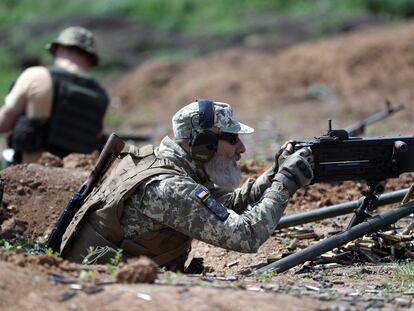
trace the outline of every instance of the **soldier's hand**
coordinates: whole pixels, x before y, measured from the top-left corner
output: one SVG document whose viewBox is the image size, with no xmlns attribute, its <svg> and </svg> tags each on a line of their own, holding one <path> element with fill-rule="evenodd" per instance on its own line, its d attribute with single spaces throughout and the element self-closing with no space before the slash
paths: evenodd
<svg viewBox="0 0 414 311">
<path fill-rule="evenodd" d="M 313 178 L 313 169 L 314 159 L 310 148 L 306 147 L 301 149 L 290 155 L 286 156 L 282 163 L 279 167 L 278 171 L 274 178 L 274 180 L 281 182 L 288 190 L 291 195 L 299 188 L 305 186 L 309 184 Z M 281 155 L 283 155 L 283 151 Z"/>
<path fill-rule="evenodd" d="M 280 150 L 276 153 L 273 166 L 274 172 L 277 173 L 279 169 L 288 156 L 290 156 L 292 153 L 293 152 L 293 148 L 292 144 L 287 141 L 281 146 Z"/>
</svg>

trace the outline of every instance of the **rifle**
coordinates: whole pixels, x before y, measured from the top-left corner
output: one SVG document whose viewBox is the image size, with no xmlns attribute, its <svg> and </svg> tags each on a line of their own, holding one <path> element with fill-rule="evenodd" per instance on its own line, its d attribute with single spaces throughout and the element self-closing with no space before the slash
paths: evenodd
<svg viewBox="0 0 414 311">
<path fill-rule="evenodd" d="M 153 135 L 135 135 L 121 134 L 117 134 L 117 137 L 121 140 L 125 141 L 142 142 L 149 142 L 151 143 L 154 139 Z M 102 151 L 111 134 L 103 133 L 101 137 L 98 142 L 98 145 L 97 149 Z"/>
<path fill-rule="evenodd" d="M 354 124 L 348 127 L 346 130 L 349 134 L 349 136 L 358 136 L 363 134 L 365 130 L 366 127 L 376 122 L 380 121 L 405 108 L 406 107 L 402 104 L 393 107 L 390 101 L 386 100 L 385 106 L 386 104 L 385 110 L 381 111 L 369 116 Z"/>
<path fill-rule="evenodd" d="M 296 265 L 304 262 L 366 234 L 377 231 L 414 212 L 414 203 L 410 202 L 396 209 L 373 218 L 365 211 L 374 209 L 384 188 L 381 183 L 389 178 L 394 178 L 405 172 L 414 172 L 414 136 L 385 136 L 364 138 L 356 137 L 349 137 L 347 130 L 332 130 L 332 125 L 330 120 L 328 133 L 311 141 L 291 141 L 295 151 L 305 147 L 310 147 L 314 156 L 314 177 L 311 183 L 352 180 L 366 180 L 370 191 L 364 191 L 358 207 L 346 231 L 324 240 L 295 254 L 286 257 L 274 263 L 257 270 L 257 274 L 270 270 L 282 272 Z"/>
<path fill-rule="evenodd" d="M 1 206 L 3 199 L 4 190 L 5 186 L 5 181 L 1 176 L 0 178 L 0 206 Z"/>
<path fill-rule="evenodd" d="M 59 252 L 63 235 L 78 209 L 80 208 L 86 198 L 91 192 L 108 169 L 115 157 L 117 155 L 121 152 L 125 144 L 116 134 L 112 133 L 106 143 L 92 171 L 87 179 L 71 197 L 64 210 L 55 224 L 51 233 L 44 247 L 45 249 L 50 248 L 55 252 Z"/>
</svg>

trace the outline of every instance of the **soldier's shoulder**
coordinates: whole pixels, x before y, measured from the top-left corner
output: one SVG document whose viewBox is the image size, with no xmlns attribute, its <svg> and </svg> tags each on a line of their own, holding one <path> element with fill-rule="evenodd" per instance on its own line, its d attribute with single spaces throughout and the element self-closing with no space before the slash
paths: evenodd
<svg viewBox="0 0 414 311">
<path fill-rule="evenodd" d="M 26 69 L 25 70 L 22 74 L 21 76 L 23 76 L 27 78 L 33 77 L 34 78 L 49 76 L 50 76 L 50 74 L 47 68 L 43 66 L 34 66 Z"/>
</svg>

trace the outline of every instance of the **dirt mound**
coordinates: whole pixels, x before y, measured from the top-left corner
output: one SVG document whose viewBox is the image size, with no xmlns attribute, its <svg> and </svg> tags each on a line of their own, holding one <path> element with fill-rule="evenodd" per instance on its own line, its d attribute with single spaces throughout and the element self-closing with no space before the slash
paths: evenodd
<svg viewBox="0 0 414 311">
<path fill-rule="evenodd" d="M 210 98 L 231 103 L 237 115 L 258 128 L 256 135 L 268 136 L 263 132 L 280 133 L 288 137 L 296 136 L 312 137 L 327 128 L 327 119 L 333 119 L 336 126 L 345 126 L 366 115 L 382 109 L 387 98 L 395 102 L 411 103 L 414 99 L 411 88 L 414 83 L 414 21 L 391 29 L 383 28 L 373 29 L 340 37 L 332 40 L 324 40 L 300 44 L 273 54 L 243 49 L 235 49 L 214 53 L 205 57 L 181 61 L 156 61 L 148 62 L 120 79 L 110 89 L 111 95 L 121 98 L 121 111 L 128 111 L 125 127 L 150 119 L 157 120 L 163 125 L 162 134 L 169 133 L 171 116 L 180 107 L 196 98 Z M 390 133 L 401 132 L 408 133 L 412 131 L 413 110 L 409 105 L 405 111 L 382 126 L 377 126 L 374 132 Z"/>
<path fill-rule="evenodd" d="M 171 115 L 181 106 L 195 98 L 211 98 L 232 103 L 238 116 L 257 127 L 257 131 L 246 144 L 257 155 L 265 157 L 275 153 L 274 141 L 293 136 L 311 137 L 325 129 L 328 118 L 336 119 L 336 124 L 347 124 L 382 107 L 385 98 L 408 103 L 414 99 L 411 89 L 414 79 L 414 22 L 394 29 L 377 29 L 332 40 L 306 43 L 275 54 L 242 49 L 234 49 L 187 61 L 152 61 L 123 77 L 111 89 L 111 94 L 121 98 L 120 113 L 125 117 L 124 128 L 133 128 L 142 121 L 155 120 L 160 122 L 160 136 L 169 132 Z M 218 287 L 217 278 L 179 280 L 167 273 L 159 284 L 175 284 L 183 287 L 113 284 L 108 291 L 100 287 L 75 293 L 76 284 L 69 288 L 65 285 L 52 285 L 46 279 L 45 270 L 77 274 L 82 267 L 48 256 L 32 257 L 26 254 L 7 254 L 0 251 L 0 279 L 19 278 L 6 284 L 0 294 L 0 309 L 32 309 L 46 301 L 48 309 L 68 308 L 81 310 L 96 309 L 122 309 L 132 305 L 152 310 L 169 309 L 203 309 L 237 309 L 250 308 L 272 309 L 275 303 L 282 304 L 288 309 L 311 309 L 323 305 L 322 300 L 345 295 L 352 300 L 356 292 L 363 304 L 367 286 L 374 284 L 370 291 L 379 290 L 391 268 L 382 266 L 372 269 L 367 265 L 333 273 L 325 271 L 305 275 L 284 274 L 277 278 L 279 284 L 268 284 L 257 279 L 254 286 L 248 286 L 236 278 L 227 287 L 249 289 L 253 291 L 271 291 L 266 293 L 193 287 L 203 280 Z M 3 205 L 0 210 L 0 237 L 9 237 L 18 233 L 32 240 L 46 235 L 67 203 L 70 196 L 86 178 L 96 158 L 97 154 L 90 156 L 73 155 L 63 160 L 45 154 L 39 164 L 11 166 L 0 173 L 6 182 Z M 242 254 L 194 241 L 192 255 L 203 258 L 208 271 L 217 275 L 239 274 L 277 259 L 288 247 L 289 239 L 274 235 L 260 248 L 257 254 Z M 364 183 L 343 182 L 332 184 L 316 184 L 297 192 L 289 202 L 286 214 L 357 199 L 365 187 Z M 413 112 L 410 106 L 403 112 L 375 129 L 379 132 L 412 131 Z M 314 231 L 317 239 L 345 228 L 350 215 L 304 226 Z M 135 280 L 145 276 L 155 276 L 146 269 L 152 266 L 130 263 L 125 266 L 123 281 Z M 265 168 L 262 162 L 248 161 L 242 164 L 243 179 L 260 174 Z M 401 178 L 386 182 L 386 192 L 411 185 L 414 174 L 404 174 Z M 374 299 L 376 305 L 360 304 L 356 309 L 385 307 L 389 301 Z M 310 297 L 296 297 L 289 295 L 299 283 L 297 293 L 306 292 Z M 400 299 L 395 304 L 409 306 L 412 299 Z M 331 287 L 335 290 L 334 281 L 341 282 L 334 292 L 327 292 Z M 273 294 L 284 286 L 289 286 L 284 293 Z M 298 241 L 299 248 L 313 241 Z M 308 291 L 318 292 L 322 296 L 312 296 Z M 330 309 L 336 310 L 340 307 L 329 305 Z M 395 281 L 386 279 L 393 287 Z M 354 271 L 355 278 L 348 277 Z"/>
<path fill-rule="evenodd" d="M 43 166 L 39 164 L 23 164 L 9 167 L 2 171 L 1 175 L 5 180 L 5 189 L 4 193 L 3 206 L 0 211 L 0 219 L 8 221 L 2 223 L 0 236 L 4 235 L 8 236 L 13 233 L 13 224 L 15 224 L 15 233 L 20 233 L 31 239 L 35 239 L 45 234 L 53 225 L 67 203 L 71 195 L 87 177 L 88 172 L 80 170 L 76 170 L 67 168 Z"/>
</svg>

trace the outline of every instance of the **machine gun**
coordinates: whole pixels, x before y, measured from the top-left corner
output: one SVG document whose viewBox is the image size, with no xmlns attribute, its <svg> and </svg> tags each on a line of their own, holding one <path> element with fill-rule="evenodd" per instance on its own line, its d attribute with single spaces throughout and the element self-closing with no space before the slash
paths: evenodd
<svg viewBox="0 0 414 311">
<path fill-rule="evenodd" d="M 342 129 L 336 130 L 332 130 L 332 125 L 330 120 L 328 133 L 310 141 L 289 141 L 293 146 L 295 151 L 305 147 L 310 147 L 313 154 L 315 163 L 314 170 L 314 178 L 312 182 L 327 182 L 353 180 L 366 180 L 370 182 L 376 182 L 398 177 L 401 173 L 414 171 L 414 136 L 390 136 L 368 137 L 363 138 L 359 137 L 350 137 L 347 131 Z"/>
<path fill-rule="evenodd" d="M 401 110 L 405 108 L 406 107 L 402 104 L 396 106 L 392 106 L 390 101 L 388 99 L 385 104 L 386 105 L 385 110 L 378 112 L 367 117 L 363 119 L 348 127 L 346 130 L 351 137 L 358 136 L 362 135 L 365 131 L 366 127 L 374 123 L 382 120 Z"/>
<path fill-rule="evenodd" d="M 405 204 L 398 208 L 372 218 L 367 212 L 374 209 L 384 188 L 381 183 L 387 179 L 397 177 L 402 173 L 414 171 L 414 136 L 385 136 L 364 138 L 356 137 L 349 137 L 347 130 L 332 130 L 332 125 L 330 120 L 328 133 L 311 141 L 291 141 L 295 151 L 305 147 L 310 147 L 314 156 L 314 178 L 311 183 L 353 180 L 366 180 L 369 187 L 367 191 L 363 191 L 358 207 L 346 231 L 321 241 L 305 249 L 255 271 L 258 274 L 271 270 L 278 272 L 284 271 L 342 245 L 356 238 L 385 228 L 401 218 L 409 215 L 414 212 L 414 202 L 405 203 L 408 201 L 407 195 L 403 200 Z M 413 191 L 408 191 L 410 198 Z"/>
</svg>

